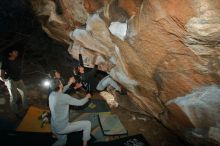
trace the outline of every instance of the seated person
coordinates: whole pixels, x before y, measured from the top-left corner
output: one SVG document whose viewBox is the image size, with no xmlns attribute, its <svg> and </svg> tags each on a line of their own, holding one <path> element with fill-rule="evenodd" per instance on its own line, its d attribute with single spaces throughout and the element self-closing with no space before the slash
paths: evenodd
<svg viewBox="0 0 220 146">
<path fill-rule="evenodd" d="M 117 82 L 112 79 L 110 75 L 107 75 L 101 78 L 98 78 L 96 77 L 97 73 L 97 67 L 98 67 L 97 63 L 94 64 L 96 64 L 94 68 L 91 70 L 87 72 L 85 72 L 85 68 L 82 66 L 78 66 L 78 68 L 73 70 L 76 71 L 77 69 L 77 74 L 79 78 L 78 80 L 80 80 L 77 82 L 80 82 L 82 87 L 88 92 L 94 92 L 96 90 L 101 91 L 105 90 L 106 87 L 111 86 L 122 95 L 126 94 L 126 93 L 117 83 Z"/>
<path fill-rule="evenodd" d="M 87 146 L 87 142 L 90 138 L 91 127 L 91 123 L 92 122 L 84 120 L 86 121 L 69 122 L 69 105 L 81 106 L 87 103 L 91 97 L 91 96 L 92 95 L 88 94 L 83 99 L 79 100 L 66 94 L 64 94 L 65 90 L 68 89 L 71 84 L 75 82 L 75 78 L 70 78 L 70 79 L 67 85 L 63 86 L 62 82 L 58 79 L 54 79 L 52 83 L 52 91 L 49 96 L 49 106 L 51 113 L 51 127 L 53 134 L 57 137 L 57 141 L 52 145 L 55 146 L 62 146 L 66 144 L 67 140 L 67 134 L 72 132 L 79 131 L 83 131 L 83 146 Z"/>
</svg>

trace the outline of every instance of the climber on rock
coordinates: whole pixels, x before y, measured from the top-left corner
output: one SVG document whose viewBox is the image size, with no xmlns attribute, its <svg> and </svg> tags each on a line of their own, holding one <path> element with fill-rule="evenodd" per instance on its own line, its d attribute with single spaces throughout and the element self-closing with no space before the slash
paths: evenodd
<svg viewBox="0 0 220 146">
<path fill-rule="evenodd" d="M 110 86 L 114 88 L 119 94 L 124 95 L 126 94 L 126 92 L 117 82 L 112 79 L 110 75 L 106 74 L 101 76 L 102 75 L 97 75 L 97 73 L 98 69 L 97 69 L 99 64 L 103 63 L 102 58 L 101 60 L 98 56 L 95 62 L 95 67 L 91 70 L 86 72 L 82 62 L 80 64 L 77 68 L 73 70 L 78 72 L 74 73 L 77 74 L 78 78 L 78 82 L 82 83 L 81 84 L 81 88 L 82 86 L 86 91 L 87 92 L 91 93 L 97 90 L 100 91 L 102 91 L 106 89 L 106 87 Z M 82 60 L 81 58 L 80 60 Z M 81 57 L 81 54 L 80 55 Z"/>
</svg>

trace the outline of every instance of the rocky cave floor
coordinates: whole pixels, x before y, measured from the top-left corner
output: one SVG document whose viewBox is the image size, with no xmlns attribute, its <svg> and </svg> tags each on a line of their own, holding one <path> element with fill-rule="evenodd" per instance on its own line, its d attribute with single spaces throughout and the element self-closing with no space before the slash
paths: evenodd
<svg viewBox="0 0 220 146">
<path fill-rule="evenodd" d="M 112 113 L 114 113 L 118 115 L 121 121 L 127 129 L 129 135 L 140 134 L 140 133 L 144 135 L 145 139 L 148 141 L 151 146 L 182 146 L 184 145 L 181 140 L 179 140 L 177 136 L 173 134 L 166 128 L 153 118 L 142 115 L 137 113 L 131 112 L 125 109 L 119 105 L 117 108 L 111 108 Z M 24 81 L 28 90 L 28 94 L 29 104 L 35 106 L 39 107 L 48 108 L 47 105 L 47 98 L 48 98 L 46 89 L 42 87 L 41 82 L 43 79 L 43 77 L 37 76 L 32 76 L 25 78 Z M 7 91 L 7 89 L 1 81 L 1 90 L 0 99 L 5 99 L 5 104 L 1 104 L 0 107 L 0 118 L 3 119 L 7 120 L 8 122 L 13 123 L 15 127 L 19 124 L 22 118 L 22 117 L 19 118 L 13 114 L 10 110 L 9 105 L 9 95 Z M 92 96 L 94 97 L 92 98 L 100 98 L 102 97 L 98 95 L 100 94 L 96 94 Z"/>
</svg>

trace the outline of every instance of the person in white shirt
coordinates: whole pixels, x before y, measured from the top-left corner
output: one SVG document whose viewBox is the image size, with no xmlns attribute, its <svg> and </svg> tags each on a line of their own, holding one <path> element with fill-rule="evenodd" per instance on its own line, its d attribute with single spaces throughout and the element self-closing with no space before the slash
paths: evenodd
<svg viewBox="0 0 220 146">
<path fill-rule="evenodd" d="M 52 87 L 52 91 L 49 96 L 49 106 L 51 113 L 51 126 L 52 132 L 56 135 L 57 139 L 57 141 L 52 145 L 55 146 L 62 146 L 66 144 L 67 138 L 67 134 L 72 132 L 79 131 L 83 131 L 83 139 L 82 137 L 83 142 L 83 146 L 87 146 L 87 142 L 90 140 L 91 126 L 91 122 L 89 121 L 85 121 L 69 122 L 69 105 L 81 106 L 87 103 L 91 97 L 91 95 L 87 94 L 84 98 L 80 100 L 68 95 L 69 94 L 64 94 L 65 90 L 67 90 L 71 84 L 75 82 L 75 78 L 70 78 L 70 79 L 67 85 L 63 86 L 62 82 L 58 79 L 54 79 L 53 82 Z"/>
</svg>

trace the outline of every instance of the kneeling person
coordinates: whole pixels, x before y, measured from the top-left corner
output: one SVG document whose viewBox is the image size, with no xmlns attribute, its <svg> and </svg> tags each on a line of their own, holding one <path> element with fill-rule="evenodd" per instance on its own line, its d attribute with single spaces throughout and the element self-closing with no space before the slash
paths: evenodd
<svg viewBox="0 0 220 146">
<path fill-rule="evenodd" d="M 50 93 L 49 98 L 49 106 L 51 113 L 51 127 L 52 131 L 56 136 L 59 139 L 52 145 L 55 146 L 62 146 L 66 144 L 67 138 L 67 134 L 72 132 L 79 131 L 83 131 L 83 146 L 87 146 L 87 142 L 90 138 L 91 126 L 91 122 L 89 121 L 85 121 L 69 122 L 69 105 L 81 106 L 85 104 L 90 100 L 88 99 L 92 96 L 88 93 L 84 99 L 79 100 L 66 94 L 64 94 L 65 90 L 73 83 L 76 81 L 73 77 L 72 79 L 70 79 L 67 85 L 63 86 L 62 82 L 58 79 L 54 79 L 52 87 L 53 91 Z"/>
</svg>

